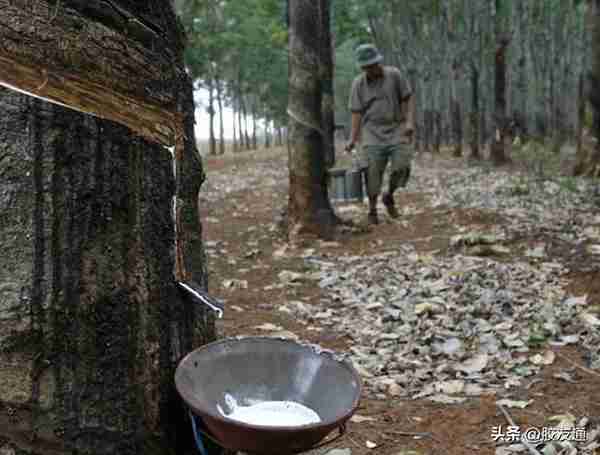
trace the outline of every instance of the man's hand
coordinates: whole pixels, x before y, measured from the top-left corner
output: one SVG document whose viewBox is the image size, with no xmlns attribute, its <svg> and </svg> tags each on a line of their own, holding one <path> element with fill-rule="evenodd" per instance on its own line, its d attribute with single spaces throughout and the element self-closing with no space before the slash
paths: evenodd
<svg viewBox="0 0 600 455">
<path fill-rule="evenodd" d="M 344 151 L 347 153 L 351 153 L 352 151 L 355 147 L 355 143 L 352 141 L 345 146 Z"/>
</svg>

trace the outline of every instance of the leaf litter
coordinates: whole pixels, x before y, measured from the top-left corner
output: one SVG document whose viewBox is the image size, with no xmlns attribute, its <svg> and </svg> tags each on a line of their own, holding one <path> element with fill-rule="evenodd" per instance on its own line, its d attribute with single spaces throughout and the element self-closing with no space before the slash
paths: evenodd
<svg viewBox="0 0 600 455">
<path fill-rule="evenodd" d="M 553 364 L 555 356 L 550 347 L 541 352 L 536 352 L 541 345 L 563 345 L 577 342 L 590 348 L 598 344 L 600 336 L 590 329 L 596 322 L 587 315 L 584 305 L 568 305 L 561 276 L 562 269 L 524 262 L 502 263 L 492 259 L 460 255 L 428 257 L 416 254 L 409 245 L 403 245 L 399 250 L 368 256 L 343 256 L 311 263 L 318 271 L 317 279 L 325 294 L 321 300 L 310 305 L 284 307 L 302 319 L 312 315 L 354 340 L 347 358 L 370 375 L 364 382 L 375 393 L 387 393 L 393 384 L 401 386 L 406 394 L 414 398 L 433 397 L 437 401 L 443 400 L 437 392 L 447 396 L 465 393 L 466 385 L 477 386 L 479 394 L 499 391 L 521 384 L 523 378 L 536 374 L 543 366 Z"/>
<path fill-rule="evenodd" d="M 529 180 L 522 176 L 479 168 L 469 168 L 459 171 L 436 168 L 434 173 L 421 168 L 408 190 L 429 193 L 431 205 L 493 210 L 511 220 L 486 232 L 476 231 L 456 235 L 451 240 L 448 254 L 419 254 L 410 243 L 390 251 L 371 255 L 315 256 L 305 259 L 315 272 L 310 274 L 324 291 L 324 297 L 306 312 L 296 312 L 301 320 L 311 313 L 327 311 L 329 326 L 354 340 L 348 359 L 371 376 L 366 378 L 367 387 L 376 395 L 388 392 L 392 384 L 400 385 L 408 396 L 415 397 L 464 394 L 474 395 L 505 390 L 522 384 L 524 379 L 537 373 L 556 359 L 551 347 L 576 344 L 588 351 L 591 369 L 600 368 L 600 314 L 592 312 L 584 296 L 567 296 L 564 275 L 570 271 L 568 266 L 551 257 L 546 245 L 539 245 L 521 258 L 509 262 L 472 253 L 472 247 L 493 245 L 497 254 L 511 251 L 501 243 L 545 226 L 553 234 L 575 245 L 598 238 L 600 217 L 589 216 L 597 207 L 592 194 L 598 194 L 598 184 L 578 180 L 574 190 L 562 190 L 558 182 Z M 531 187 L 525 195 L 514 193 L 515 178 Z M 436 386 L 455 380 L 464 385 L 447 388 Z"/>
<path fill-rule="evenodd" d="M 541 233 L 586 255 L 585 266 L 578 271 L 597 270 L 600 265 L 600 215 L 593 216 L 600 206 L 600 186 L 594 181 L 578 180 L 567 189 L 560 179 L 542 179 L 480 167 L 453 169 L 417 167 L 407 189 L 427 196 L 424 206 L 399 207 L 403 217 L 415 215 L 439 207 L 483 210 L 494 213 L 506 221 L 484 231 L 455 226 L 460 234 L 453 237 L 446 254 L 420 253 L 409 243 L 378 254 L 333 256 L 316 252 L 300 255 L 286 244 L 279 245 L 273 258 L 303 257 L 310 272 L 301 276 L 294 272 L 280 274 L 272 288 L 313 280 L 322 290 L 323 299 L 308 304 L 298 301 L 287 302 L 278 309 L 295 316 L 306 326 L 313 320 L 351 338 L 354 342 L 344 357 L 351 361 L 364 379 L 367 393 L 380 399 L 390 395 L 429 399 L 444 403 L 460 402 L 468 397 L 492 393 L 501 394 L 522 385 L 541 370 L 555 361 L 554 347 L 574 344 L 586 351 L 589 369 L 600 369 L 600 308 L 588 304 L 585 296 L 567 296 L 565 275 L 573 269 L 573 262 L 553 256 L 551 244 L 539 240 L 520 255 L 510 242 Z M 216 201 L 225 194 L 257 186 L 282 189 L 277 185 L 285 176 L 282 167 L 261 166 L 235 175 L 220 175 L 209 184 L 203 198 Z M 539 445 L 541 453 L 589 453 L 599 447 L 600 428 L 593 428 L 587 421 L 588 439 L 580 445 Z M 496 453 L 517 453 L 529 450 L 522 444 L 497 447 Z M 364 215 L 363 207 L 344 206 L 343 215 L 355 219 Z M 571 371 L 555 372 L 554 377 L 569 383 L 577 382 Z M 523 408 L 531 402 L 506 399 L 502 402 L 508 407 Z M 408 221 L 400 219 L 398 226 L 405 226 Z M 510 263 L 502 257 L 511 253 Z"/>
</svg>

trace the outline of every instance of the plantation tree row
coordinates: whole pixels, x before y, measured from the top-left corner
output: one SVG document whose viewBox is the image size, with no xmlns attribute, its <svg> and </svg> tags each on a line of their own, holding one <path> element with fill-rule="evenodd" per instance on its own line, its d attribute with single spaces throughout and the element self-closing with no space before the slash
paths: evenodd
<svg viewBox="0 0 600 455">
<path fill-rule="evenodd" d="M 257 147 L 258 137 L 262 135 L 267 147 L 273 143 L 282 144 L 285 126 L 287 122 L 286 106 L 287 94 L 287 56 L 286 52 L 287 36 L 285 17 L 285 3 L 278 0 L 185 0 L 176 2 L 190 42 L 186 57 L 187 65 L 198 86 L 206 89 L 209 95 L 207 111 L 210 119 L 209 132 L 209 154 L 224 153 L 224 128 L 223 107 L 228 106 L 235 112 L 232 126 L 234 133 L 234 150 L 252 149 Z"/>
<path fill-rule="evenodd" d="M 580 138 L 584 121 L 585 103 L 594 87 L 591 76 L 593 35 L 597 8 L 596 1 L 570 0 L 419 0 L 393 0 L 383 3 L 376 0 L 331 0 L 331 25 L 333 45 L 335 112 L 336 123 L 349 124 L 347 100 L 352 80 L 358 72 L 352 51 L 359 42 L 372 41 L 382 50 L 386 63 L 398 66 L 410 81 L 416 93 L 417 145 L 420 149 L 437 151 L 441 144 L 452 145 L 456 155 L 463 154 L 463 144 L 469 145 L 471 155 L 479 157 L 482 144 L 491 144 L 492 159 L 501 164 L 505 159 L 504 144 L 517 136 L 550 139 L 556 144 Z M 287 126 L 288 71 L 287 0 L 177 0 L 191 43 L 186 60 L 193 77 L 211 93 L 208 110 L 211 115 L 211 153 L 218 153 L 216 137 L 222 136 L 221 108 L 226 104 L 236 112 L 235 128 L 236 149 L 256 147 L 257 133 L 266 124 L 265 144 L 280 141 Z"/>
<path fill-rule="evenodd" d="M 410 79 L 417 94 L 419 144 L 436 150 L 441 143 L 455 144 L 458 154 L 463 141 L 470 143 L 474 154 L 478 154 L 480 143 L 492 142 L 493 157 L 502 162 L 502 137 L 509 132 L 526 136 L 549 137 L 560 140 L 575 137 L 581 122 L 578 113 L 582 98 L 580 89 L 588 68 L 590 48 L 585 25 L 586 4 L 580 0 L 531 0 L 527 1 L 505 0 L 424 0 L 417 2 L 406 0 L 390 0 L 384 7 L 375 1 L 356 2 L 356 14 L 364 19 L 361 24 L 384 53 L 388 62 L 401 68 Z"/>
</svg>

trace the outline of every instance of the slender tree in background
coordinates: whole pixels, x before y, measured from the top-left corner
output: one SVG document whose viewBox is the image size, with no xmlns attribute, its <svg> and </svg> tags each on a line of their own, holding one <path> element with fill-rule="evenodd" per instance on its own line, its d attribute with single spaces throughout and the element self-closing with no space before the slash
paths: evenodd
<svg viewBox="0 0 600 455">
<path fill-rule="evenodd" d="M 577 175 L 584 175 L 596 177 L 600 177 L 600 134 L 600 0 L 589 0 L 586 21 L 592 44 L 591 55 L 591 71 L 588 79 L 588 97 L 592 110 L 592 115 L 591 136 L 596 138 L 592 145 L 582 147 L 579 154 L 574 173 Z"/>
<path fill-rule="evenodd" d="M 491 157 L 494 164 L 501 165 L 507 163 L 507 157 L 505 151 L 506 119 L 506 54 L 510 39 L 504 31 L 503 25 L 504 21 L 502 8 L 503 4 L 503 0 L 490 0 L 493 12 L 494 30 L 496 46 L 494 57 L 494 69 L 495 81 L 494 88 L 494 127 L 495 131 L 492 139 L 491 152 Z"/>
<path fill-rule="evenodd" d="M 223 155 L 225 152 L 224 126 L 223 103 L 223 97 L 222 80 L 218 77 L 216 78 L 217 98 L 219 110 L 219 154 Z"/>
<path fill-rule="evenodd" d="M 214 323 L 201 307 L 185 305 L 177 291 L 174 278 L 175 258 L 181 259 L 177 269 L 206 287 L 206 272 L 197 207 L 197 191 L 203 179 L 201 163 L 194 144 L 192 87 L 183 66 L 183 41 L 169 0 L 150 0 L 130 10 L 131 2 L 113 1 L 120 13 L 137 19 L 125 26 L 102 13 L 106 5 L 91 1 L 80 7 L 73 3 L 68 11 L 42 1 L 24 13 L 44 29 L 39 52 L 53 40 L 71 49 L 72 40 L 88 39 L 94 23 L 102 22 L 115 30 L 112 39 L 118 39 L 124 51 L 142 35 L 157 59 L 168 55 L 178 77 L 161 81 L 177 96 L 177 110 L 183 117 L 185 138 L 176 145 L 175 154 L 179 156 L 175 181 L 171 152 L 158 143 L 148 141 L 123 126 L 0 88 L 0 147 L 3 151 L 0 191 L 2 195 L 0 233 L 3 254 L 0 258 L 0 287 L 16 286 L 17 293 L 3 293 L 3 304 L 14 309 L 13 336 L 7 340 L 8 330 L 0 330 L 1 341 L 19 352 L 31 383 L 20 398 L 0 380 L 0 403 L 14 407 L 19 424 L 0 428 L 0 439 L 4 453 L 37 454 L 163 454 L 175 449 L 188 425 L 173 387 L 174 367 L 186 352 L 214 338 Z M 173 254 L 176 236 L 172 214 L 174 193 L 181 218 L 176 233 L 183 237 L 182 256 Z M 80 24 L 81 36 L 51 33 L 55 26 L 65 27 L 75 21 Z M 8 5 L 7 15 L 15 20 L 19 3 Z M 84 56 L 72 52 L 73 69 L 82 68 L 76 61 Z M 143 75 L 129 74 L 132 80 Z M 155 30 L 148 35 L 148 24 Z"/>
<path fill-rule="evenodd" d="M 209 103 L 206 110 L 209 115 L 209 155 L 217 155 L 216 143 L 215 130 L 214 126 L 216 111 L 214 107 L 215 93 L 215 80 L 212 74 L 214 70 L 212 68 L 209 72 L 209 76 L 207 84 L 208 88 L 209 96 Z"/>
<path fill-rule="evenodd" d="M 289 136 L 289 173 L 288 232 L 291 237 L 301 234 L 315 234 L 319 236 L 329 236 L 337 221 L 327 195 L 325 145 L 322 119 L 323 103 L 323 46 L 324 34 L 322 17 L 328 15 L 328 1 L 298 0 L 289 0 L 289 96 L 288 107 L 290 131 Z"/>
</svg>

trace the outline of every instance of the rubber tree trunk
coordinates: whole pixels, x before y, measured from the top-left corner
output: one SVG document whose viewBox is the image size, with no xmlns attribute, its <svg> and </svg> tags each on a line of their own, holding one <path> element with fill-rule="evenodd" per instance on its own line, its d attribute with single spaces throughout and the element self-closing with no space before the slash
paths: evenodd
<svg viewBox="0 0 600 455">
<path fill-rule="evenodd" d="M 420 101 L 422 97 L 422 94 L 419 89 L 418 80 L 418 71 L 414 68 L 412 68 L 408 71 L 410 83 L 414 93 L 413 96 L 415 97 L 414 110 L 414 126 L 415 130 L 414 135 L 414 146 L 416 151 L 419 152 L 421 147 L 422 125 L 420 121 L 419 122 L 421 109 L 419 100 Z"/>
<path fill-rule="evenodd" d="M 470 157 L 477 160 L 481 160 L 480 145 L 480 110 L 479 87 L 479 72 L 476 65 L 471 65 L 471 104 L 472 102 L 470 115 L 471 125 L 471 138 L 470 143 L 471 153 Z"/>
<path fill-rule="evenodd" d="M 245 146 L 243 130 L 242 125 L 242 105 L 243 99 L 242 101 L 241 82 L 241 70 L 238 76 L 237 91 L 237 96 L 238 118 L 238 125 L 239 147 L 240 151 L 244 150 Z"/>
<path fill-rule="evenodd" d="M 209 155 L 215 155 L 217 154 L 215 133 L 214 126 L 215 109 L 214 108 L 214 94 L 215 90 L 214 83 L 215 82 L 212 76 L 209 76 L 208 89 L 209 87 L 209 105 L 207 109 L 209 114 Z"/>
<path fill-rule="evenodd" d="M 310 0 L 289 0 L 289 93 L 288 108 L 290 127 L 289 137 L 288 162 L 290 179 L 288 209 L 288 233 L 291 238 L 304 234 L 312 234 L 322 237 L 328 237 L 337 221 L 328 198 L 322 122 L 322 84 L 320 63 L 322 50 L 321 37 L 320 6 L 328 7 L 327 1 L 323 3 Z"/>
<path fill-rule="evenodd" d="M 494 76 L 495 80 L 494 89 L 494 132 L 491 145 L 491 160 L 496 165 L 501 165 L 506 163 L 507 159 L 505 151 L 506 119 L 506 52 L 509 40 L 502 32 L 501 22 L 502 20 L 500 12 L 501 8 L 501 0 L 492 0 L 495 7 L 494 24 L 494 33 L 496 41 L 495 46 L 496 46 L 494 58 Z"/>
<path fill-rule="evenodd" d="M 171 382 L 177 360 L 189 350 L 210 340 L 215 334 L 203 329 L 194 308 L 185 307 L 174 287 L 172 198 L 174 193 L 172 157 L 167 150 L 131 134 L 126 128 L 2 90 L 0 137 L 6 160 L 0 187 L 9 197 L 2 202 L 3 244 L 2 272 L 0 283 L 12 283 L 27 292 L 15 294 L 11 305 L 15 326 L 24 329 L 13 338 L 17 346 L 26 339 L 36 358 L 26 373 L 30 383 L 26 394 L 31 401 L 15 405 L 23 426 L 39 436 L 29 453 L 46 453 L 47 447 L 55 447 L 59 453 L 102 454 L 151 454 L 154 437 L 158 446 L 166 445 L 166 434 L 177 427 L 173 409 L 179 406 Z M 18 427 L 4 435 L 14 448 L 27 449 L 19 444 Z M 11 390 L 0 389 L 0 400 L 14 402 Z"/>
<path fill-rule="evenodd" d="M 503 43 L 499 43 L 496 49 L 494 73 L 495 75 L 495 86 L 494 93 L 495 97 L 494 118 L 494 132 L 491 147 L 491 160 L 496 165 L 501 165 L 506 163 L 507 159 L 505 151 L 506 120 L 506 66 L 505 61 L 506 55 L 506 47 Z"/>
<path fill-rule="evenodd" d="M 214 322 L 201 307 L 182 302 L 173 282 L 175 270 L 173 196 L 177 193 L 183 239 L 183 267 L 189 277 L 206 287 L 206 265 L 198 216 L 197 195 L 203 176 L 201 162 L 194 145 L 192 85 L 184 75 L 177 85 L 170 88 L 178 95 L 178 110 L 185 115 L 186 138 L 175 151 L 181 155 L 177 183 L 174 178 L 172 154 L 166 148 L 143 139 L 122 126 L 0 88 L 0 144 L 2 167 L 0 174 L 0 287 L 3 291 L 0 301 L 0 338 L 15 349 L 24 360 L 18 365 L 19 384 L 8 387 L 0 380 L 0 407 L 14 409 L 18 424 L 0 427 L 0 452 L 20 454 L 163 454 L 184 448 L 189 425 L 173 386 L 173 371 L 181 357 L 192 349 L 214 339 Z M 156 0 L 140 5 L 167 34 L 162 38 L 171 41 L 175 64 L 183 69 L 182 44 L 176 34 L 176 18 L 166 1 Z"/>
<path fill-rule="evenodd" d="M 332 44 L 332 38 L 330 28 L 330 0 L 318 0 L 321 13 L 320 17 L 321 43 L 320 75 L 322 91 L 322 113 L 321 122 L 323 133 L 323 150 L 325 165 L 327 169 L 333 167 L 335 162 L 334 119 L 335 106 L 333 76 L 334 62 L 334 50 Z"/>
<path fill-rule="evenodd" d="M 238 135 L 236 123 L 236 115 L 237 111 L 234 103 L 233 105 L 233 113 L 232 117 L 233 133 L 233 152 L 235 153 L 239 151 L 238 139 Z"/>
<path fill-rule="evenodd" d="M 270 148 L 271 146 L 271 137 L 270 135 L 271 121 L 268 116 L 269 115 L 265 115 L 265 119 L 264 138 L 264 144 L 265 148 Z"/>
<path fill-rule="evenodd" d="M 252 115 L 251 113 L 252 121 L 252 149 L 255 150 L 257 149 L 257 124 L 256 120 L 257 116 L 256 105 L 257 104 L 253 103 L 252 108 Z"/>
<path fill-rule="evenodd" d="M 517 62 L 516 91 L 516 99 L 514 105 L 514 114 L 515 132 L 520 136 L 528 136 L 528 117 L 527 113 L 528 87 L 528 69 L 530 68 L 528 56 L 528 46 L 529 29 L 528 31 L 529 19 L 528 21 L 530 7 L 527 2 L 518 2 L 516 6 L 518 21 L 518 34 L 519 58 Z"/>
<path fill-rule="evenodd" d="M 246 150 L 250 150 L 251 148 L 251 144 L 249 135 L 248 130 L 248 117 L 246 103 L 244 98 L 243 95 L 240 98 L 241 105 L 241 109 L 243 114 L 243 132 L 245 148 Z"/>
<path fill-rule="evenodd" d="M 222 87 L 222 82 L 219 77 L 215 78 L 216 82 L 217 94 L 217 99 L 219 111 L 219 154 L 223 155 L 225 152 L 224 125 L 223 105 L 222 92 L 223 92 Z"/>
<path fill-rule="evenodd" d="M 426 152 L 433 152 L 433 148 L 434 124 L 433 111 L 429 109 L 424 111 L 424 148 Z"/>
<path fill-rule="evenodd" d="M 587 95 L 592 109 L 593 120 L 590 133 L 596 140 L 588 151 L 584 146 L 579 154 L 574 171 L 575 175 L 583 175 L 595 177 L 600 177 L 600 141 L 597 139 L 600 138 L 600 0 L 589 0 L 588 5 L 587 16 L 586 20 L 591 38 L 591 72 L 589 76 Z"/>
<path fill-rule="evenodd" d="M 433 150 L 435 154 L 439 154 L 441 150 L 442 136 L 442 116 L 441 112 L 436 110 L 431 114 L 433 114 L 434 130 L 435 131 L 434 136 Z"/>
<path fill-rule="evenodd" d="M 582 152 L 583 142 L 583 138 L 585 115 L 585 109 L 584 86 L 584 76 L 582 72 L 579 78 L 578 85 L 577 108 L 578 108 L 577 117 L 576 144 L 576 155 L 580 156 Z"/>
<path fill-rule="evenodd" d="M 460 68 L 457 61 L 454 61 L 451 68 L 450 95 L 450 103 L 452 130 L 453 142 L 454 140 L 453 155 L 456 157 L 461 157 L 463 153 L 462 149 L 463 139 L 462 117 L 461 112 L 461 106 L 457 97 L 457 81 L 459 81 Z"/>
</svg>

